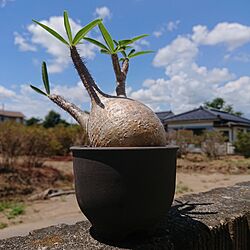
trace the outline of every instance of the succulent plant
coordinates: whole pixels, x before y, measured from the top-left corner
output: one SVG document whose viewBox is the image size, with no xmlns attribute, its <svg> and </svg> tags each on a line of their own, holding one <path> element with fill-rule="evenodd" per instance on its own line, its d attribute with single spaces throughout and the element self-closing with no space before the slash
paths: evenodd
<svg viewBox="0 0 250 250">
<path fill-rule="evenodd" d="M 55 30 L 37 21 L 33 20 L 36 23 L 62 42 L 69 47 L 71 58 L 79 76 L 91 99 L 91 110 L 89 115 L 80 109 L 75 105 L 69 102 L 59 95 L 51 94 L 47 71 L 45 61 L 42 65 L 42 78 L 46 92 L 43 91 L 32 85 L 31 86 L 35 91 L 46 96 L 62 108 L 72 115 L 81 126 L 86 129 L 88 134 L 90 145 L 96 147 L 125 147 L 148 146 L 163 146 L 166 144 L 165 131 L 163 125 L 153 111 L 143 104 L 139 102 L 126 97 L 125 84 L 130 59 L 139 55 L 150 53 L 152 51 L 144 51 L 136 52 L 131 45 L 137 40 L 147 36 L 143 35 L 134 38 L 118 41 L 113 40 L 111 36 L 103 24 L 101 19 L 97 19 L 91 22 L 78 31 L 73 39 L 67 12 L 65 10 L 64 15 L 64 25 L 68 38 L 68 42 L 59 34 Z M 83 38 L 101 48 L 101 52 L 111 56 L 117 84 L 116 90 L 117 96 L 112 96 L 101 91 L 93 79 L 77 50 L 76 46 L 80 43 Z M 86 33 L 98 25 L 105 42 L 105 44 L 92 38 L 86 37 Z M 121 53 L 123 57 L 119 59 L 118 53 Z"/>
</svg>

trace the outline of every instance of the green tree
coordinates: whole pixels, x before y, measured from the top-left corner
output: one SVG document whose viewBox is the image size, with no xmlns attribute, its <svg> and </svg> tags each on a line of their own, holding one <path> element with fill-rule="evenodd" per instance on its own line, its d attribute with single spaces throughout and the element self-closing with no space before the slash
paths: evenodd
<svg viewBox="0 0 250 250">
<path fill-rule="evenodd" d="M 243 113 L 239 111 L 235 111 L 233 107 L 234 106 L 230 104 L 226 104 L 226 102 L 223 98 L 219 97 L 216 98 L 215 98 L 210 102 L 208 101 L 204 103 L 204 107 L 209 108 L 213 108 L 230 113 L 231 114 L 237 115 L 238 116 L 242 116 L 243 114 Z"/>
<path fill-rule="evenodd" d="M 41 124 L 42 120 L 38 118 L 32 117 L 31 118 L 26 120 L 25 124 L 28 126 L 38 125 Z"/>
<path fill-rule="evenodd" d="M 60 114 L 55 112 L 56 111 L 51 110 L 45 117 L 43 124 L 43 125 L 45 128 L 49 128 L 54 127 L 59 124 L 64 124 L 62 125 L 67 126 L 70 124 L 65 121 L 66 120 L 61 119 L 61 118 Z"/>
</svg>

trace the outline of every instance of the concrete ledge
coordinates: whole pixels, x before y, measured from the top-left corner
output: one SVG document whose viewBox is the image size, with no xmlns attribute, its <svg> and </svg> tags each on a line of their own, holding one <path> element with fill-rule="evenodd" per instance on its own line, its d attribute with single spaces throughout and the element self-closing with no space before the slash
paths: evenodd
<svg viewBox="0 0 250 250">
<path fill-rule="evenodd" d="M 245 250 L 250 249 L 250 237 L 249 233 L 250 217 L 250 182 L 244 182 L 231 187 L 214 189 L 208 192 L 183 196 L 179 199 L 175 201 L 170 211 L 166 214 L 165 218 L 155 231 L 153 235 L 147 237 L 140 235 L 132 236 L 124 242 L 116 243 L 107 242 L 103 243 L 93 238 L 89 233 L 90 225 L 87 221 L 78 223 L 74 225 L 59 225 L 33 231 L 28 236 L 22 237 L 14 237 L 0 241 L 0 250 L 18 249 L 25 250 L 41 250 L 56 249 L 73 250 L 88 249 L 92 250 L 97 249 L 136 249 L 145 250 L 149 249 L 184 250 L 215 250 L 226 249 Z"/>
</svg>

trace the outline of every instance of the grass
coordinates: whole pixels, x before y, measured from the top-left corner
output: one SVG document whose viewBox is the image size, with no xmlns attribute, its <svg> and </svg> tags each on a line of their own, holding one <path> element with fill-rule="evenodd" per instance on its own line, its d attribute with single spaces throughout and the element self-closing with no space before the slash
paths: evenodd
<svg viewBox="0 0 250 250">
<path fill-rule="evenodd" d="M 181 181 L 177 183 L 175 193 L 178 194 L 182 194 L 188 192 L 192 192 L 193 190 L 186 185 L 182 183 L 184 182 L 182 182 Z"/>
<path fill-rule="evenodd" d="M 0 202 L 0 212 L 1 212 L 9 219 L 13 219 L 20 215 L 25 213 L 25 208 L 24 204 L 15 202 L 11 202 L 5 201 L 4 202 Z M 0 223 L 0 227 L 1 229 L 1 225 Z"/>
<path fill-rule="evenodd" d="M 7 227 L 8 225 L 6 223 L 0 222 L 0 229 L 3 229 Z"/>
</svg>

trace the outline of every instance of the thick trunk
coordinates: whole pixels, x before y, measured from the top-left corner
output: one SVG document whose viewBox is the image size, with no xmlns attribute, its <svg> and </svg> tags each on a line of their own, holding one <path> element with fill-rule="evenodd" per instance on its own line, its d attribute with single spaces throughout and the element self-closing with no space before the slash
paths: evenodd
<svg viewBox="0 0 250 250">
<path fill-rule="evenodd" d="M 117 96 L 122 96 L 126 97 L 126 90 L 125 86 L 126 74 L 123 73 L 119 63 L 119 60 L 117 54 L 112 54 L 111 56 L 113 67 L 116 77 L 116 81 L 117 85 L 116 90 Z"/>
<path fill-rule="evenodd" d="M 57 104 L 59 106 L 71 115 L 80 125 L 85 131 L 87 131 L 87 127 L 89 116 L 89 114 L 88 113 L 83 111 L 75 105 L 66 100 L 62 97 L 58 95 L 53 94 L 48 96 L 50 100 Z"/>
</svg>

